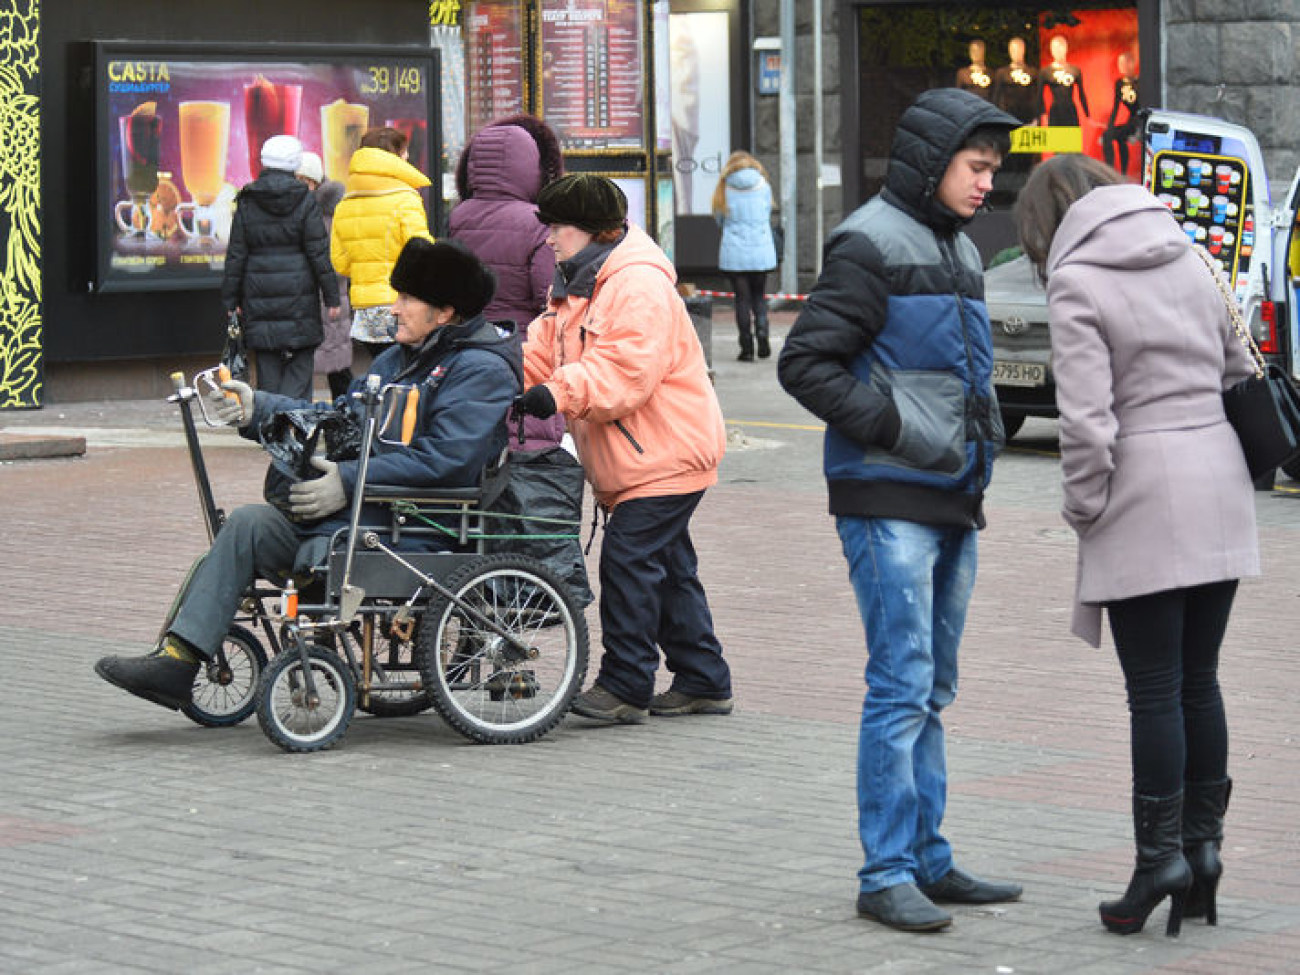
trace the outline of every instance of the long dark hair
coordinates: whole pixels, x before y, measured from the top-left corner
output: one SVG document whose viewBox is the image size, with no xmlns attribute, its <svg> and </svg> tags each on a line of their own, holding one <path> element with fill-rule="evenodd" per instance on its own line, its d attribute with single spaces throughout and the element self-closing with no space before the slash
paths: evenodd
<svg viewBox="0 0 1300 975">
<path fill-rule="evenodd" d="M 1015 223 L 1021 246 L 1033 266 L 1040 281 L 1046 281 L 1045 265 L 1053 241 L 1068 208 L 1096 187 L 1120 184 L 1126 181 L 1113 169 L 1085 154 L 1056 155 L 1036 167 L 1019 195 L 1015 210 Z"/>
</svg>

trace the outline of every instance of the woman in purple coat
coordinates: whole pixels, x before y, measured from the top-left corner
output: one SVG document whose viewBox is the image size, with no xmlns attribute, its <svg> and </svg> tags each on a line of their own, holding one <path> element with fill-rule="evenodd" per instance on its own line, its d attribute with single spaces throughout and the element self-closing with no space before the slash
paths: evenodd
<svg viewBox="0 0 1300 975">
<path fill-rule="evenodd" d="M 536 198 L 542 187 L 563 174 L 563 159 L 556 134 L 546 123 L 530 115 L 516 115 L 492 122 L 473 136 L 460 156 L 455 174 L 460 201 L 450 213 L 450 237 L 463 243 L 494 271 L 498 282 L 496 294 L 484 313 L 489 320 L 514 320 L 521 345 L 531 322 L 546 308 L 547 295 L 555 273 L 555 255 L 546 242 L 548 229 L 536 219 Z M 511 447 L 532 451 L 559 444 L 565 432 L 563 419 L 558 416 L 545 420 L 526 416 L 522 446 L 512 432 Z"/>
<path fill-rule="evenodd" d="M 1023 248 L 1047 285 L 1064 488 L 1063 515 L 1078 536 L 1078 572 L 1074 632 L 1096 647 L 1105 608 L 1126 684 L 1130 722 L 1136 869 L 1123 897 L 1100 904 L 1101 922 L 1114 933 L 1135 933 L 1164 896 L 1172 898 L 1167 933 L 1177 935 L 1183 914 L 1216 923 L 1215 895 L 1222 868 L 1220 853 L 1230 782 L 1227 772 L 1228 732 L 1216 668 L 1239 577 L 1259 574 L 1253 488 L 1239 441 L 1223 412 L 1222 391 L 1251 373 L 1250 360 L 1233 329 L 1218 283 L 1165 206 L 1142 187 L 1125 183 L 1113 169 L 1084 155 L 1057 155 L 1037 168 L 1020 194 L 1016 221 Z"/>
</svg>

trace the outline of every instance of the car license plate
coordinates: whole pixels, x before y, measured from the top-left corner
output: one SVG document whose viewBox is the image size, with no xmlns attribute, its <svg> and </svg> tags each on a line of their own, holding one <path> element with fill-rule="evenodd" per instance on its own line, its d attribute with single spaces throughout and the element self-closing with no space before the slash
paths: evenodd
<svg viewBox="0 0 1300 975">
<path fill-rule="evenodd" d="M 999 361 L 994 362 L 992 378 L 995 385 L 1026 387 L 1032 387 L 1046 385 L 1046 367 L 1040 364 Z"/>
</svg>

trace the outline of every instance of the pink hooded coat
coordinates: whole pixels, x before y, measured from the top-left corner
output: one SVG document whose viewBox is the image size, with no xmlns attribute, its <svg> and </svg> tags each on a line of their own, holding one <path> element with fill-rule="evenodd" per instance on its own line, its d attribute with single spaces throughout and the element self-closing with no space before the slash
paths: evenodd
<svg viewBox="0 0 1300 975">
<path fill-rule="evenodd" d="M 1054 374 L 1057 384 L 1064 491 L 1063 515 L 1078 535 L 1077 599 L 1072 631 L 1096 647 L 1101 639 L 1101 604 L 1130 597 L 1259 574 L 1253 488 L 1236 434 L 1225 418 L 1220 393 L 1250 372 L 1250 361 L 1234 331 L 1216 282 L 1164 205 L 1140 186 L 1122 185 L 1097 188 L 1070 207 L 1053 241 L 1046 265 Z"/>
</svg>

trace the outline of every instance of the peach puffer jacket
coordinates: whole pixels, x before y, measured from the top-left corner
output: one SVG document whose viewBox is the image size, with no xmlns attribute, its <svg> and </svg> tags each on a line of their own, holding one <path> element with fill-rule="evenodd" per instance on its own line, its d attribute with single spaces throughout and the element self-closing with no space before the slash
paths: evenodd
<svg viewBox="0 0 1300 975">
<path fill-rule="evenodd" d="M 417 190 L 430 185 L 429 179 L 399 156 L 381 149 L 363 147 L 355 152 L 350 161 L 345 196 L 336 207 L 331 234 L 331 260 L 336 273 L 351 278 L 350 299 L 354 309 L 391 305 L 397 296 L 389 284 L 389 277 L 398 254 L 412 236 L 430 237 L 423 201 Z"/>
<path fill-rule="evenodd" d="M 591 297 L 552 297 L 547 310 L 530 325 L 525 350 L 525 387 L 544 382 L 568 422 L 597 501 L 608 510 L 629 499 L 694 493 L 717 483 L 717 468 L 725 449 L 725 429 L 721 410 L 709 377 L 703 351 L 684 303 L 674 288 L 676 273 L 666 256 L 643 230 L 631 225 L 625 237 L 608 255 L 597 274 Z"/>
</svg>

